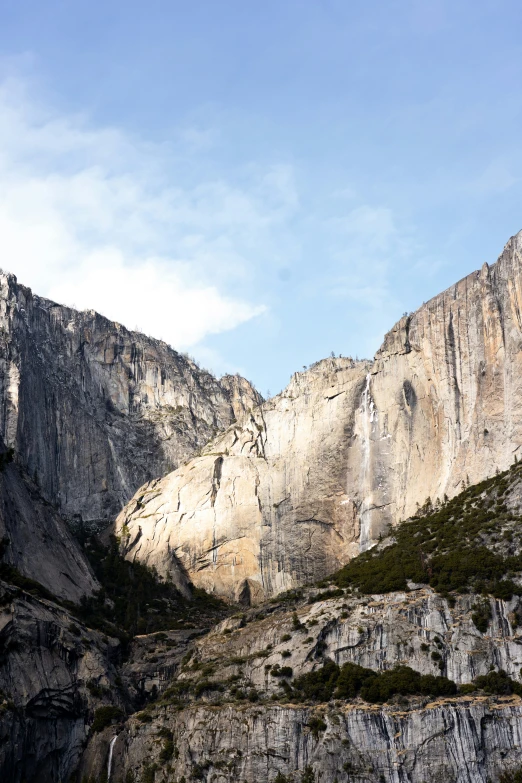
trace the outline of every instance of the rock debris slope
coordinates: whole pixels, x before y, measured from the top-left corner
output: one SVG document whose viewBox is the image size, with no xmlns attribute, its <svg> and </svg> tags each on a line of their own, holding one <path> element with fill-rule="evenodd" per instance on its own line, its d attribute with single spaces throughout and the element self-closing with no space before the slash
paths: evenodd
<svg viewBox="0 0 522 783">
<path fill-rule="evenodd" d="M 78 312 L 32 294 L 9 273 L 0 273 L 0 434 L 49 502 L 53 502 L 69 518 L 103 525 L 113 518 L 143 482 L 168 473 L 197 452 L 209 439 L 262 399 L 245 379 L 234 376 L 219 381 L 162 342 L 128 330 L 92 311 Z"/>
<path fill-rule="evenodd" d="M 128 558 L 137 558 L 175 577 L 183 568 L 195 583 L 227 597 L 254 603 L 285 589 L 327 575 L 359 550 L 370 548 L 387 526 L 411 515 L 425 499 L 456 495 L 463 482 L 476 482 L 511 464 L 522 443 L 522 232 L 511 239 L 494 266 L 485 265 L 398 322 L 387 335 L 373 362 L 353 362 L 348 359 L 326 359 L 305 372 L 295 375 L 284 393 L 262 404 L 211 442 L 200 456 L 177 471 L 142 487 L 118 518 L 115 528 Z"/>
</svg>

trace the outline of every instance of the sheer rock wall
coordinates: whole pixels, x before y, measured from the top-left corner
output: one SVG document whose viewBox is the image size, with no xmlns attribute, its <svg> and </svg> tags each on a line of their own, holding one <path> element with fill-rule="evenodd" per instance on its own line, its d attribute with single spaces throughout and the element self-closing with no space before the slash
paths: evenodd
<svg viewBox="0 0 522 783">
<path fill-rule="evenodd" d="M 262 399 L 246 380 L 233 376 L 220 381 L 162 342 L 128 330 L 92 311 L 78 312 L 34 295 L 10 274 L 0 272 L 0 434 L 47 499 L 70 519 L 102 525 L 113 519 L 142 483 L 173 470 L 199 450 L 209 439 Z"/>
<path fill-rule="evenodd" d="M 161 717 L 145 725 L 136 720 L 131 721 L 115 741 L 111 781 L 125 783 L 129 770 L 138 781 L 147 769 L 167 770 L 161 755 L 163 744 L 157 739 L 161 730 L 172 733 L 177 754 L 167 766 L 174 779 L 239 780 L 248 783 L 272 783 L 279 772 L 297 783 L 310 766 L 314 781 L 332 783 L 336 780 L 357 783 L 422 783 L 439 780 L 449 783 L 487 783 L 498 778 L 499 772 L 519 767 L 522 762 L 522 703 L 517 697 L 491 700 L 485 698 L 451 699 L 416 708 L 341 705 L 330 709 L 286 705 L 246 706 L 239 710 L 233 705 L 166 710 Z M 105 772 L 109 741 L 115 732 L 107 733 L 90 750 L 90 771 L 99 775 Z M 317 732 L 307 726 L 313 717 L 323 722 L 325 729 Z"/>
<path fill-rule="evenodd" d="M 0 474 L 0 560 L 9 566 L 13 566 L 24 576 L 37 581 L 55 596 L 78 603 L 83 596 L 90 595 L 99 587 L 86 558 L 72 534 L 53 506 L 42 498 L 38 489 L 18 464 L 12 462 L 2 467 Z M 8 453 L 0 444 L 0 461 Z"/>
<path fill-rule="evenodd" d="M 322 577 L 339 567 L 358 551 L 370 547 L 386 527 L 412 514 L 428 498 L 456 495 L 463 482 L 476 482 L 511 465 L 522 443 L 522 233 L 510 239 L 496 264 L 471 274 L 403 319 L 388 333 L 373 362 L 353 362 L 348 359 L 329 359 L 294 377 L 285 392 L 257 407 L 251 414 L 212 441 L 201 456 L 179 470 L 141 488 L 116 521 L 115 530 L 122 535 L 125 552 L 173 575 L 184 569 L 197 584 L 228 597 L 254 603 L 290 587 Z"/>
</svg>

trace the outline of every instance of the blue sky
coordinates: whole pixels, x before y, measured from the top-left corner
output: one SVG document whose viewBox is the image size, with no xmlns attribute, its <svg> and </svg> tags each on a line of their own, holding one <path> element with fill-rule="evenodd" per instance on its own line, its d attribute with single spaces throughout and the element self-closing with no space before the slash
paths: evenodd
<svg viewBox="0 0 522 783">
<path fill-rule="evenodd" d="M 280 391 L 294 371 L 332 352 L 361 357 L 373 355 L 387 329 L 402 315 L 499 254 L 508 238 L 522 228 L 522 5 L 508 1 L 495 2 L 298 0 L 160 2 L 0 0 L 0 264 L 37 292 L 82 308 L 93 308 L 187 351 L 217 373 L 240 370 L 264 393 Z"/>
</svg>

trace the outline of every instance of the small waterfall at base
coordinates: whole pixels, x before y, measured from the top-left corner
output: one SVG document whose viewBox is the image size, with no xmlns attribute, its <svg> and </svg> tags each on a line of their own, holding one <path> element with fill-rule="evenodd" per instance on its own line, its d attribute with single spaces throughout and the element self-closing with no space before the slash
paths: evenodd
<svg viewBox="0 0 522 783">
<path fill-rule="evenodd" d="M 362 421 L 361 425 L 362 449 L 362 455 L 360 489 L 361 504 L 360 509 L 360 537 L 359 548 L 362 553 L 370 547 L 371 542 L 372 502 L 372 485 L 370 460 L 371 440 L 371 430 L 376 414 L 375 405 L 371 397 L 370 389 L 371 383 L 371 374 L 367 373 L 366 382 L 361 399 L 361 409 Z"/>
<path fill-rule="evenodd" d="M 107 774 L 107 783 L 110 783 L 112 769 L 113 751 L 115 743 L 117 739 L 117 735 L 112 738 L 110 745 L 108 761 Z"/>
</svg>

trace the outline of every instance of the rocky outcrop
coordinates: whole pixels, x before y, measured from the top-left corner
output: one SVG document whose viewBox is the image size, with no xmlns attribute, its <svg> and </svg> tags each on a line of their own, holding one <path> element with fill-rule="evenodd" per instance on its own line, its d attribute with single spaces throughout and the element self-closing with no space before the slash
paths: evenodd
<svg viewBox="0 0 522 783">
<path fill-rule="evenodd" d="M 372 367 L 369 389 L 373 413 L 370 429 L 369 471 L 361 485 L 365 487 L 361 518 L 368 541 L 374 540 L 385 524 L 409 516 L 428 496 L 433 500 L 456 494 L 464 482 L 473 484 L 509 466 L 520 451 L 522 443 L 522 232 L 509 241 L 497 262 L 490 268 L 487 264 L 423 306 L 411 316 L 403 318 L 386 337 Z M 355 446 L 349 465 L 349 481 L 361 482 L 358 450 Z"/>
<path fill-rule="evenodd" d="M 83 626 L 65 610 L 51 602 L 39 599 L 0 582 L 0 778 L 7 783 L 68 781 L 78 765 L 96 708 L 109 704 L 126 706 L 126 697 L 120 686 L 116 666 L 121 655 L 119 643 Z"/>
<path fill-rule="evenodd" d="M 187 653 L 192 651 L 195 639 L 206 633 L 204 629 L 188 629 L 136 636 L 133 640 L 121 669 L 121 676 L 127 691 L 135 704 L 145 704 L 148 699 L 153 698 L 166 689 L 176 678 Z"/>
<path fill-rule="evenodd" d="M 0 434 L 46 498 L 70 519 L 104 524 L 116 515 L 143 482 L 158 477 L 179 466 L 240 414 L 262 400 L 247 382 L 235 376 L 225 378 L 222 383 L 162 342 L 128 330 L 91 311 L 79 312 L 33 295 L 30 290 L 18 284 L 14 275 L 0 272 Z"/>
<path fill-rule="evenodd" d="M 238 374 L 232 375 L 228 374 L 221 377 L 219 381 L 219 385 L 224 391 L 232 407 L 233 417 L 238 421 L 242 420 L 251 410 L 261 403 L 264 400 L 250 382 Z"/>
<path fill-rule="evenodd" d="M 353 362 L 348 359 L 329 359 L 294 377 L 285 392 L 259 406 L 238 425 L 234 425 L 208 445 L 201 456 L 168 477 L 142 487 L 115 523 L 127 556 L 155 565 L 164 575 L 184 568 L 197 585 L 249 603 L 330 573 L 360 550 L 372 546 L 387 526 L 411 515 L 427 499 L 454 495 L 465 481 L 473 483 L 511 464 L 522 442 L 522 233 L 510 240 L 496 264 L 473 273 L 399 322 L 386 337 L 373 362 Z"/>
<path fill-rule="evenodd" d="M 332 660 L 341 666 L 349 662 L 378 671 L 388 670 L 398 665 L 408 665 L 422 674 L 443 675 L 460 685 L 468 683 L 494 668 L 504 670 L 515 680 L 521 680 L 522 660 L 522 601 L 515 597 L 510 602 L 487 599 L 491 615 L 487 631 L 482 634 L 472 621 L 475 606 L 483 601 L 483 597 L 470 595 L 459 596 L 454 606 L 428 588 L 421 588 L 408 593 L 392 593 L 379 596 L 353 597 L 347 596 L 296 606 L 293 612 L 276 604 L 240 619 L 229 618 L 193 645 L 192 667 L 186 667 L 178 678 L 183 681 L 194 680 L 195 672 L 211 664 L 213 671 L 209 679 L 218 683 L 229 682 L 231 677 L 240 688 L 255 687 L 260 695 L 271 698 L 280 691 L 281 680 L 270 673 L 273 666 L 289 665 L 295 678 L 323 666 L 324 659 Z"/>
</svg>

